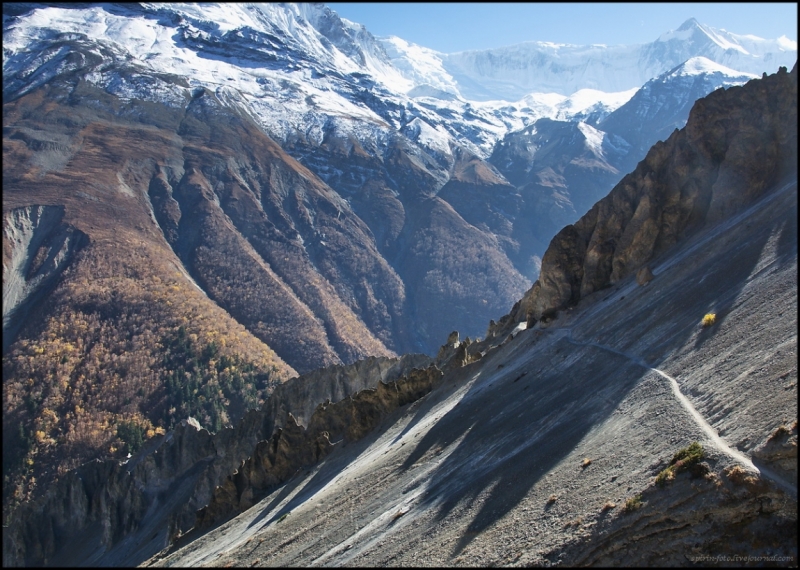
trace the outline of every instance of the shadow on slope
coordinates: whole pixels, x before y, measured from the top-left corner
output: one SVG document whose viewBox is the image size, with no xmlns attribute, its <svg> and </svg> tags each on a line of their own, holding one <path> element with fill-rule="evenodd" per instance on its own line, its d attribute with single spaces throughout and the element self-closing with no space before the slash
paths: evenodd
<svg viewBox="0 0 800 570">
<path fill-rule="evenodd" d="M 429 480 L 433 482 L 424 495 L 423 505 L 439 507 L 435 520 L 442 521 L 460 506 L 469 507 L 478 500 L 481 507 L 451 555 L 456 556 L 479 534 L 511 511 L 529 492 L 532 487 L 567 457 L 592 428 L 606 420 L 629 391 L 644 376 L 645 370 L 622 357 L 614 356 L 597 361 L 590 354 L 591 349 L 574 350 L 564 339 L 536 331 L 529 331 L 482 364 L 467 367 L 484 369 L 477 375 L 485 377 L 424 436 L 400 469 L 409 469 L 423 457 L 444 452 L 448 446 L 456 446 L 436 468 Z M 585 379 L 594 377 L 593 390 L 586 391 Z M 521 363 L 507 369 L 498 366 L 515 361 Z"/>
<path fill-rule="evenodd" d="M 419 460 L 455 447 L 427 478 L 432 483 L 423 496 L 423 505 L 439 508 L 436 518 L 440 522 L 459 509 L 479 501 L 481 505 L 451 555 L 458 556 L 477 535 L 494 524 L 521 502 L 537 482 L 566 458 L 592 429 L 604 422 L 648 371 L 624 358 L 589 347 L 574 348 L 555 331 L 528 330 L 483 360 L 458 371 L 464 375 L 477 373 L 477 379 L 463 399 L 445 415 L 424 436 L 400 469 L 408 470 Z M 762 270 L 764 250 L 776 243 L 776 262 L 783 265 L 797 256 L 796 185 L 786 185 L 767 196 L 754 207 L 754 214 L 735 223 L 709 229 L 660 258 L 666 262 L 700 242 L 700 250 L 691 255 L 688 265 L 669 269 L 681 274 L 652 282 L 648 287 L 638 287 L 632 276 L 618 284 L 614 298 L 598 307 L 599 297 L 583 305 L 584 318 L 576 323 L 579 337 L 590 337 L 602 344 L 637 354 L 636 347 L 649 346 L 648 354 L 638 354 L 654 366 L 670 353 L 692 341 L 704 313 L 717 311 L 718 324 L 695 338 L 695 348 L 717 330 L 753 275 Z M 570 326 L 566 314 L 560 326 Z M 713 235 L 709 243 L 702 243 L 707 235 Z"/>
</svg>

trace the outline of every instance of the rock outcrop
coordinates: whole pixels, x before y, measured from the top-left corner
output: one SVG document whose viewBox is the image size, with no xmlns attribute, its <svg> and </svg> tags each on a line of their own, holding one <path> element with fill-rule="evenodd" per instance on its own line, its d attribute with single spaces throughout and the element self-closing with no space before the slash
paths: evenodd
<svg viewBox="0 0 800 570">
<path fill-rule="evenodd" d="M 271 488 L 285 481 L 300 469 L 315 464 L 333 450 L 335 444 L 359 440 L 373 430 L 382 419 L 401 406 L 415 401 L 428 393 L 443 374 L 437 367 L 431 366 L 425 370 L 415 369 L 401 379 L 388 383 L 379 381 L 376 387 L 363 390 L 350 397 L 335 403 L 328 401 L 318 406 L 305 429 L 289 414 L 283 428 L 276 431 L 269 440 L 259 441 L 252 455 L 217 488 L 209 504 L 198 512 L 196 527 L 202 531 L 251 507 Z"/>
<path fill-rule="evenodd" d="M 431 358 L 422 354 L 406 354 L 399 358 L 373 357 L 358 361 L 350 365 L 339 365 L 318 369 L 303 375 L 303 381 L 290 381 L 276 387 L 273 397 L 265 403 L 270 413 L 271 417 L 282 421 L 290 413 L 301 425 L 307 425 L 318 404 L 327 400 L 337 402 L 363 390 L 374 388 L 378 382 L 390 383 L 406 375 L 415 368 L 427 368 L 432 362 Z"/>
<path fill-rule="evenodd" d="M 798 452 L 797 448 L 798 438 L 798 431 L 797 420 L 791 426 L 781 425 L 773 432 L 769 438 L 755 448 L 752 453 L 755 461 L 765 465 L 789 481 L 797 481 L 798 475 Z"/>
<path fill-rule="evenodd" d="M 675 131 L 666 141 L 657 143 L 642 162 L 576 223 L 565 227 L 554 237 L 543 258 L 540 277 L 522 299 L 497 326 L 502 330 L 522 321 L 535 322 L 543 317 L 577 304 L 579 300 L 632 274 L 680 240 L 704 227 L 709 227 L 750 205 L 785 175 L 797 168 L 797 66 L 789 74 L 784 67 L 777 73 L 738 87 L 716 91 L 695 103 L 685 129 Z"/>
<path fill-rule="evenodd" d="M 479 339 L 473 340 L 468 337 L 463 341 L 459 341 L 459 335 L 458 331 L 453 331 L 448 337 L 447 342 L 441 346 L 437 354 L 435 361 L 436 366 L 445 372 L 454 369 L 462 367 L 483 357 L 488 349 L 499 344 L 489 339 L 482 341 Z"/>
<path fill-rule="evenodd" d="M 653 273 L 649 266 L 645 266 L 640 268 L 636 275 L 636 279 L 637 283 L 641 286 L 647 285 L 654 277 Z"/>
<path fill-rule="evenodd" d="M 625 510 L 623 515 L 604 524 L 599 524 L 597 529 L 545 555 L 547 559 L 559 559 L 560 563 L 570 566 L 681 566 L 692 564 L 707 565 L 715 561 L 729 564 L 743 558 L 774 560 L 790 560 L 797 551 L 792 529 L 796 523 L 796 504 L 788 501 L 786 495 L 758 477 L 737 475 L 742 471 L 735 467 L 721 474 L 711 473 L 698 477 L 684 472 L 665 488 L 652 484 L 640 495 L 641 507 Z"/>
</svg>

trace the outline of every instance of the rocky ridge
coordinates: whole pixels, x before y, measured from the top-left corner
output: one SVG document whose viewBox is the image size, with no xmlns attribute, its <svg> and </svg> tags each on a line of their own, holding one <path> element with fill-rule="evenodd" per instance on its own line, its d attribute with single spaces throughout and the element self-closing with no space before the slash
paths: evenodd
<svg viewBox="0 0 800 570">
<path fill-rule="evenodd" d="M 553 239 L 544 256 L 540 278 L 501 322 L 505 328 L 524 320 L 531 325 L 571 306 L 594 292 L 614 284 L 640 268 L 678 242 L 699 229 L 719 222 L 751 203 L 797 166 L 797 67 L 789 73 L 784 67 L 777 73 L 738 87 L 716 91 L 694 104 L 685 128 L 676 131 L 665 141 L 657 143 L 633 172 L 627 175 L 579 221 L 562 229 Z"/>
</svg>

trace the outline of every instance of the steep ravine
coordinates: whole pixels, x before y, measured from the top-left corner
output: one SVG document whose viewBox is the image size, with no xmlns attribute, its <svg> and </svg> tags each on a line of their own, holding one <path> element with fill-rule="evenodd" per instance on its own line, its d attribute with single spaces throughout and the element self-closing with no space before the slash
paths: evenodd
<svg viewBox="0 0 800 570">
<path fill-rule="evenodd" d="M 4 215 L 3 288 L 3 354 L 7 351 L 28 311 L 52 286 L 79 250 L 88 242 L 88 238 L 83 232 L 63 222 L 64 207 L 39 205 L 13 209 Z"/>
</svg>

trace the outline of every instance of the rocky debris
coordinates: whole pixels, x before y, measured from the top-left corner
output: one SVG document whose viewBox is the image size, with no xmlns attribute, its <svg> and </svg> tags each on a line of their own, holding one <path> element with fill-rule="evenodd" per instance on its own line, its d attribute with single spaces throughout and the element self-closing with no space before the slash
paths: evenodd
<svg viewBox="0 0 800 570">
<path fill-rule="evenodd" d="M 581 536 L 544 555 L 545 560 L 559 558 L 561 564 L 572 566 L 681 566 L 693 563 L 708 564 L 718 557 L 752 556 L 796 556 L 796 539 L 791 539 L 797 519 L 796 503 L 789 502 L 783 492 L 758 478 L 750 477 L 752 484 L 742 484 L 732 480 L 723 473 L 712 472 L 700 477 L 684 472 L 666 487 L 651 485 L 638 496 L 641 507 L 614 511 L 609 517 L 600 511 L 593 521 L 583 521 L 592 530 L 587 536 Z"/>
<path fill-rule="evenodd" d="M 196 528 L 203 530 L 234 516 L 252 506 L 273 487 L 285 481 L 300 469 L 317 463 L 333 449 L 335 443 L 357 441 L 372 431 L 382 419 L 399 407 L 417 400 L 428 393 L 443 374 L 437 367 L 431 366 L 423 370 L 415 369 L 401 379 L 389 383 L 379 382 L 375 388 L 363 390 L 339 402 L 320 404 L 311 417 L 308 427 L 303 428 L 290 413 L 283 428 L 276 431 L 269 440 L 260 441 L 250 457 L 216 489 L 209 504 L 198 512 Z"/>
<path fill-rule="evenodd" d="M 635 272 L 680 240 L 702 228 L 711 226 L 748 206 L 797 166 L 797 71 L 795 66 L 790 74 L 783 67 L 777 73 L 741 86 L 716 91 L 695 103 L 685 128 L 674 131 L 667 141 L 656 144 L 641 163 L 575 224 L 566 226 L 554 237 L 543 258 L 540 277 L 511 313 L 511 318 L 500 321 L 507 326 L 533 317 L 536 321 L 549 312 L 575 305 L 581 298 L 615 283 Z"/>
<path fill-rule="evenodd" d="M 280 466 L 267 481 L 285 480 L 290 474 L 287 465 L 314 463 L 327 452 L 323 431 L 358 440 L 388 411 L 424 395 L 441 372 L 434 368 L 419 373 L 414 365 L 429 366 L 431 359 L 423 355 L 407 355 L 399 359 L 375 357 L 349 365 L 316 371 L 279 385 L 261 410 L 249 410 L 237 425 L 212 435 L 193 419 L 183 420 L 174 430 L 152 440 L 128 462 L 92 461 L 61 477 L 38 499 L 17 508 L 4 535 L 3 565 L 43 565 L 49 560 L 67 561 L 71 564 L 127 565 L 141 562 L 169 545 L 172 540 L 195 526 L 196 512 L 209 503 L 217 489 L 248 458 L 261 441 L 261 453 L 267 453 L 263 442 L 276 442 L 272 463 Z M 308 413 L 309 401 L 329 401 L 360 390 L 354 398 L 345 397 L 341 404 L 321 405 L 313 415 Z M 296 417 L 309 417 L 315 438 L 306 445 L 305 430 L 297 425 Z M 328 406 L 332 407 L 325 420 L 315 419 Z M 332 418 L 350 417 L 337 424 Z M 320 451 L 309 451 L 317 444 Z"/>
<path fill-rule="evenodd" d="M 63 221 L 65 211 L 63 206 L 33 205 L 4 211 L 3 232 L 3 350 L 5 354 L 30 307 L 47 292 L 68 265 L 78 251 L 88 243 L 88 237 L 81 231 Z"/>
<path fill-rule="evenodd" d="M 638 285 L 643 286 L 648 284 L 654 277 L 653 273 L 649 266 L 644 266 L 637 272 L 636 277 L 636 281 Z"/>
<path fill-rule="evenodd" d="M 782 476 L 788 481 L 796 482 L 798 477 L 798 455 L 797 451 L 798 431 L 796 419 L 791 426 L 781 425 L 771 434 L 769 438 L 755 448 L 752 453 L 754 461 L 765 464 L 772 470 Z"/>
</svg>

